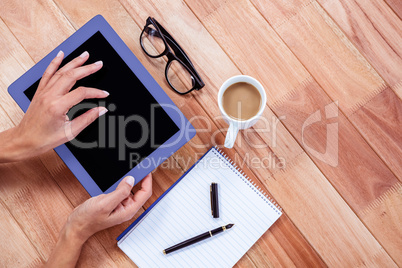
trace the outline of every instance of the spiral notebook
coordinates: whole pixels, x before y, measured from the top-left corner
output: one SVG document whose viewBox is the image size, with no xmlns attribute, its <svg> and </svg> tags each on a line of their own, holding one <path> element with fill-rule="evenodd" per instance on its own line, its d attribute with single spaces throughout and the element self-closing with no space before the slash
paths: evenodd
<svg viewBox="0 0 402 268">
<path fill-rule="evenodd" d="M 268 197 L 230 160 L 219 150 L 213 147 L 155 202 L 128 228 L 118 238 L 118 247 L 140 267 L 233 267 L 238 261 L 281 215 L 281 209 Z M 164 249 L 197 235 L 230 223 L 236 224 L 233 228 L 201 242 L 167 255 L 162 254 Z M 215 219 L 211 216 L 210 195 L 209 189 L 212 182 L 217 182 L 219 187 L 218 196 L 220 217 Z"/>
</svg>

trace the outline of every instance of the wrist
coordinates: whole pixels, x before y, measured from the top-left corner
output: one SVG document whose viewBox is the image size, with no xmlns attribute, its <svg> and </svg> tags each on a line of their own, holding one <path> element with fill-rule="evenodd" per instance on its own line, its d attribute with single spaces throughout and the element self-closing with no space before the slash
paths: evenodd
<svg viewBox="0 0 402 268">
<path fill-rule="evenodd" d="M 55 247 L 52 252 L 45 266 L 46 267 L 75 267 L 77 262 L 83 245 L 87 239 L 79 236 L 76 230 L 67 222 L 64 226 L 59 235 L 59 237 Z"/>
<path fill-rule="evenodd" d="M 27 158 L 26 150 L 28 146 L 24 142 L 23 138 L 19 134 L 18 126 L 5 131 L 0 134 L 0 163 L 9 162 L 19 161 Z"/>
<path fill-rule="evenodd" d="M 81 231 L 75 226 L 71 223 L 67 222 L 65 226 L 63 228 L 60 235 L 59 239 L 63 244 L 67 244 L 72 247 L 80 247 L 86 242 L 89 237 L 90 236 L 83 235 Z"/>
<path fill-rule="evenodd" d="M 85 243 L 85 241 L 89 239 L 93 234 L 88 226 L 88 222 L 80 220 L 80 219 L 76 214 L 76 209 L 68 218 L 66 223 L 63 229 L 64 229 L 65 235 L 67 236 L 78 243 Z"/>
</svg>

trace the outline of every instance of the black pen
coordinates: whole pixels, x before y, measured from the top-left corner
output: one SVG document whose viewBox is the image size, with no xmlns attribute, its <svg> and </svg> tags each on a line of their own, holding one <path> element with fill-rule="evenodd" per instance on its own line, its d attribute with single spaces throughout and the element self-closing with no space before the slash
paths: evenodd
<svg viewBox="0 0 402 268">
<path fill-rule="evenodd" d="M 211 237 L 228 229 L 232 228 L 235 224 L 227 224 L 229 225 L 219 227 L 210 231 L 204 233 L 184 241 L 180 243 L 166 249 L 162 251 L 165 255 L 171 253 L 175 251 L 191 245 Z"/>
</svg>

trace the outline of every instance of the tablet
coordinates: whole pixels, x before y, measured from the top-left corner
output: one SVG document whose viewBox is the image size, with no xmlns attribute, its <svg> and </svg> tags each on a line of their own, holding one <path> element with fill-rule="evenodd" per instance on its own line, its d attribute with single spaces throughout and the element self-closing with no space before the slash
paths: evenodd
<svg viewBox="0 0 402 268">
<path fill-rule="evenodd" d="M 91 55 L 85 64 L 90 64 L 99 60 L 103 60 L 103 68 L 98 72 L 78 81 L 71 90 L 80 86 L 93 87 L 110 92 L 108 98 L 86 100 L 71 109 L 68 113 L 71 120 L 80 115 L 91 108 L 101 105 L 106 107 L 109 111 L 89 126 L 74 139 L 54 149 L 88 192 L 92 196 L 113 191 L 125 176 L 132 175 L 137 183 L 193 137 L 197 134 L 193 127 L 158 84 L 102 16 L 98 15 L 92 19 L 11 85 L 8 89 L 9 93 L 23 110 L 26 111 L 34 95 L 42 75 L 53 58 L 62 50 L 65 55 L 61 67 L 86 50 Z"/>
</svg>

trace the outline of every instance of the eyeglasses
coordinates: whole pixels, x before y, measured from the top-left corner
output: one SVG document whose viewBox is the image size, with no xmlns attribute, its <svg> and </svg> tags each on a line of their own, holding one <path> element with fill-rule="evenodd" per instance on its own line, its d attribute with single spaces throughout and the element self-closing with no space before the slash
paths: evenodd
<svg viewBox="0 0 402 268">
<path fill-rule="evenodd" d="M 195 69 L 190 59 L 179 45 L 174 39 L 154 18 L 148 17 L 145 25 L 140 37 L 140 43 L 143 50 L 147 55 L 153 58 L 159 58 L 157 57 L 167 56 L 168 60 L 165 70 L 165 76 L 167 81 L 173 90 L 182 95 L 186 94 L 194 90 L 199 90 L 205 85 L 201 78 Z"/>
</svg>

